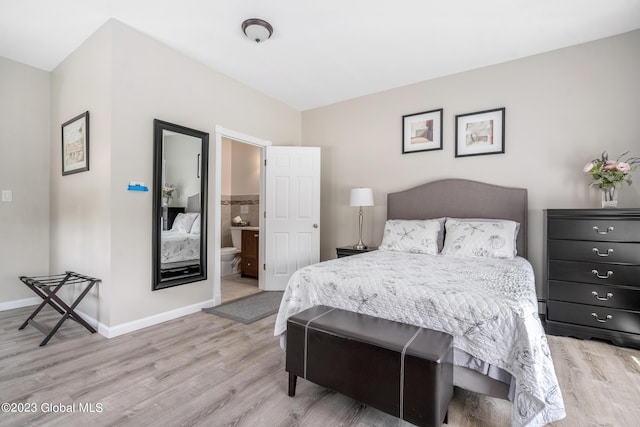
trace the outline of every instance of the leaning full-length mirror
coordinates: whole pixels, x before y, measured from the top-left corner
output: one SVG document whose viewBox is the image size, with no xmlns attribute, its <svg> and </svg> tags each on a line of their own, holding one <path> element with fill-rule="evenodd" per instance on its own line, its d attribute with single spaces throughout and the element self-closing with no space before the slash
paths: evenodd
<svg viewBox="0 0 640 427">
<path fill-rule="evenodd" d="M 208 147 L 209 134 L 156 119 L 154 125 L 153 231 L 152 238 L 153 251 L 153 275 L 152 289 L 156 290 L 206 279 L 207 181 Z"/>
</svg>

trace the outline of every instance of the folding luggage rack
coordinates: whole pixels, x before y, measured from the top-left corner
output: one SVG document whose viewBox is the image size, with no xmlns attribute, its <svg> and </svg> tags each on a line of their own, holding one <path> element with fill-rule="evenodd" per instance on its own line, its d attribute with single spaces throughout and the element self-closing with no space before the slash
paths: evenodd
<svg viewBox="0 0 640 427">
<path fill-rule="evenodd" d="M 24 283 L 34 292 L 44 300 L 23 324 L 19 328 L 20 331 L 30 324 L 47 336 L 41 343 L 40 346 L 46 345 L 51 338 L 68 318 L 71 318 L 83 326 L 91 332 L 95 334 L 96 330 L 83 319 L 80 315 L 74 310 L 95 284 L 102 280 L 73 272 L 68 271 L 63 274 L 59 274 L 50 276 L 36 276 L 32 277 L 20 276 L 20 280 Z M 54 327 L 50 330 L 36 321 L 34 319 L 41 310 L 47 303 L 63 316 Z M 65 303 L 57 294 L 62 287 L 70 285 L 83 285 L 86 287 L 70 306 Z"/>
</svg>

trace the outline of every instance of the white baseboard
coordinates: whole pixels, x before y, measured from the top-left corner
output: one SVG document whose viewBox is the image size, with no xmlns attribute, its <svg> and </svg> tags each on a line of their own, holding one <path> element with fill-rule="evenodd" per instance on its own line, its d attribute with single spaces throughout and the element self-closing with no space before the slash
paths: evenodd
<svg viewBox="0 0 640 427">
<path fill-rule="evenodd" d="M 3 311 L 30 306 L 37 305 L 42 302 L 42 299 L 36 296 L 34 297 L 18 300 L 9 301 L 0 303 L 0 311 Z"/>
<path fill-rule="evenodd" d="M 79 310 L 75 310 L 85 321 L 95 328 L 99 334 L 107 338 L 111 338 L 141 329 L 171 320 L 200 311 L 202 308 L 206 308 L 214 306 L 214 300 L 213 299 L 180 308 L 122 324 L 110 327 L 100 322 L 89 315 Z M 24 307 L 37 305 L 43 301 L 38 297 L 24 299 L 4 302 L 0 302 L 0 311 L 4 311 Z"/>
<path fill-rule="evenodd" d="M 113 338 L 131 332 L 171 320 L 200 311 L 205 308 L 214 306 L 214 300 L 208 300 L 206 301 L 172 310 L 118 325 L 110 327 L 101 323 L 84 313 L 78 311 L 82 318 L 97 329 L 98 333 L 108 338 Z"/>
</svg>

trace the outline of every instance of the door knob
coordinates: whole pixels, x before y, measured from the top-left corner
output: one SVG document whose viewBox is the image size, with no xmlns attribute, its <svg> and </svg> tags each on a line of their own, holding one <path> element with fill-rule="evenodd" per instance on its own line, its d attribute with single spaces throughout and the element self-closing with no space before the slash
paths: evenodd
<svg viewBox="0 0 640 427">
<path fill-rule="evenodd" d="M 318 228 L 318 224 L 313 224 L 313 228 L 317 229 Z"/>
</svg>

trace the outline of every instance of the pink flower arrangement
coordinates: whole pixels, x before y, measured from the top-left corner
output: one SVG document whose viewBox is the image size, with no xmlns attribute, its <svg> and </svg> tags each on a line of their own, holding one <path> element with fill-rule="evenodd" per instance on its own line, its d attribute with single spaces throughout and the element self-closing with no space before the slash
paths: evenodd
<svg viewBox="0 0 640 427">
<path fill-rule="evenodd" d="M 593 180 L 590 186 L 596 186 L 604 191 L 608 191 L 615 187 L 619 187 L 625 182 L 630 185 L 632 184 L 630 173 L 635 170 L 640 162 L 640 157 L 629 157 L 625 160 L 620 159 L 629 153 L 628 151 L 624 153 L 615 160 L 609 160 L 607 151 L 604 151 L 599 159 L 595 159 L 585 165 L 584 172 L 588 173 L 592 176 Z"/>
</svg>

